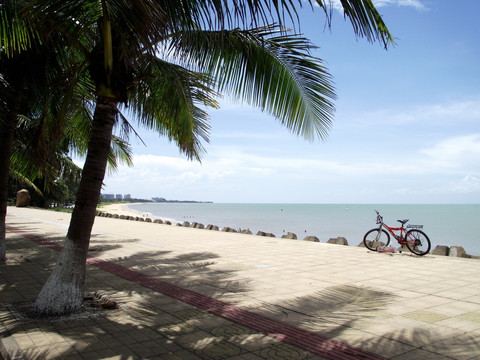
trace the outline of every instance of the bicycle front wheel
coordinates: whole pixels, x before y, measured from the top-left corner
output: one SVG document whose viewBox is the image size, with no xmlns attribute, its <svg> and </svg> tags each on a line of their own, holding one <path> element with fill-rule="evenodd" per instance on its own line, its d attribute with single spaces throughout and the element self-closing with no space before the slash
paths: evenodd
<svg viewBox="0 0 480 360">
<path fill-rule="evenodd" d="M 372 229 L 367 232 L 364 236 L 363 242 L 366 248 L 372 251 L 377 251 L 378 247 L 387 246 L 389 246 L 388 245 L 390 241 L 390 236 L 384 229 L 378 230 L 380 229 Z"/>
<path fill-rule="evenodd" d="M 427 235 L 422 231 L 413 229 L 408 231 L 405 235 L 405 240 L 407 241 L 406 245 L 409 250 L 413 253 L 421 256 L 425 255 L 430 251 L 431 245 L 430 241 Z"/>
</svg>

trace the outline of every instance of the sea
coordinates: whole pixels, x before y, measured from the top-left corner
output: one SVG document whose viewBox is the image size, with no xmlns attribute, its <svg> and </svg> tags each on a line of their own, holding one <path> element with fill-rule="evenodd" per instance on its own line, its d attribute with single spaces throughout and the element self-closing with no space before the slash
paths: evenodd
<svg viewBox="0 0 480 360">
<path fill-rule="evenodd" d="M 423 225 L 423 231 L 429 236 L 433 250 L 437 245 L 462 246 L 469 255 L 480 256 L 480 205 L 474 204 L 451 205 L 361 204 L 266 204 L 256 203 L 252 204 L 242 203 L 142 203 L 127 205 L 130 210 L 153 217 L 180 223 L 185 221 L 217 225 L 220 229 L 227 226 L 237 230 L 248 229 L 255 234 L 260 230 L 279 237 L 292 231 L 300 240 L 308 236 L 316 236 L 322 242 L 327 242 L 330 238 L 345 237 L 351 246 L 357 246 L 362 242 L 364 234 L 369 230 L 376 227 L 376 209 L 382 215 L 386 224 L 390 226 L 399 226 L 397 220 L 409 219 L 408 224 Z"/>
</svg>

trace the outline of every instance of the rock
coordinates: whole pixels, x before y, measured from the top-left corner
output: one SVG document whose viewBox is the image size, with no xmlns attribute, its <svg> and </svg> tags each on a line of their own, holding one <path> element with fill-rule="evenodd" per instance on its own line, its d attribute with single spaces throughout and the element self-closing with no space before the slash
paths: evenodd
<svg viewBox="0 0 480 360">
<path fill-rule="evenodd" d="M 252 232 L 248 229 L 244 229 L 240 231 L 242 232 L 240 233 L 252 235 Z"/>
<path fill-rule="evenodd" d="M 151 218 L 147 218 L 146 217 L 145 222 L 152 222 L 152 219 Z"/>
<path fill-rule="evenodd" d="M 24 189 L 22 189 L 18 191 L 16 195 L 16 207 L 25 207 L 29 206 L 30 198 L 30 196 L 28 190 Z"/>
<path fill-rule="evenodd" d="M 191 224 L 187 221 L 184 221 L 182 225 L 184 227 L 190 227 Z"/>
<path fill-rule="evenodd" d="M 122 219 L 127 219 L 127 216 L 125 215 L 120 215 L 119 218 Z"/>
<path fill-rule="evenodd" d="M 338 237 L 336 238 L 331 238 L 326 242 L 330 244 L 347 245 L 348 247 L 348 241 L 343 237 Z"/>
<path fill-rule="evenodd" d="M 220 231 L 227 232 L 232 232 L 236 233 L 238 231 L 230 227 L 225 227 Z"/>
<path fill-rule="evenodd" d="M 173 224 L 171 222 L 167 220 L 167 221 L 164 222 L 164 224 L 169 225 Z"/>
<path fill-rule="evenodd" d="M 144 222 L 145 221 L 144 218 L 140 217 L 136 217 L 136 221 Z"/>
<path fill-rule="evenodd" d="M 219 227 L 215 225 L 209 224 L 206 227 L 207 230 L 219 231 Z"/>
<path fill-rule="evenodd" d="M 259 236 L 272 237 L 276 237 L 275 235 L 271 233 L 267 233 L 262 231 L 258 231 L 256 235 Z"/>
<path fill-rule="evenodd" d="M 452 246 L 450 248 L 448 256 L 453 257 L 468 257 L 463 247 L 459 246 Z"/>
<path fill-rule="evenodd" d="M 288 239 L 297 239 L 297 238 L 296 234 L 292 233 L 293 232 L 288 232 L 287 234 L 282 236 L 281 238 Z"/>
<path fill-rule="evenodd" d="M 190 224 L 191 229 L 192 228 L 203 229 L 205 228 L 203 224 L 195 222 L 194 222 Z"/>
<path fill-rule="evenodd" d="M 154 219 L 153 223 L 162 224 L 163 224 L 163 221 L 160 219 Z"/>
<path fill-rule="evenodd" d="M 315 236 L 306 236 L 303 240 L 305 241 L 320 242 L 319 238 Z"/>
<path fill-rule="evenodd" d="M 450 250 L 448 246 L 438 245 L 434 249 L 431 254 L 434 255 L 449 256 L 449 250 Z"/>
</svg>

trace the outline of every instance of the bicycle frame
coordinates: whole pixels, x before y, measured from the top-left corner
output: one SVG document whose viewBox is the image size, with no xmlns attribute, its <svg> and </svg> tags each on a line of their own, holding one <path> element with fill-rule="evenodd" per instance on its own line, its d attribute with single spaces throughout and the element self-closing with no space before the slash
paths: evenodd
<svg viewBox="0 0 480 360">
<path fill-rule="evenodd" d="M 399 227 L 393 227 L 389 226 L 383 222 L 383 218 L 377 210 L 377 224 L 381 224 L 378 229 L 379 231 L 376 240 L 379 241 L 381 234 L 381 229 L 384 228 L 396 239 L 399 244 L 403 245 L 407 244 L 407 240 L 405 237 L 406 233 L 411 229 L 420 229 L 424 227 L 421 225 L 408 225 L 406 228 L 404 225 L 409 219 L 402 220 L 398 220 L 402 225 Z M 398 232 L 399 230 L 399 234 L 394 232 Z"/>
<path fill-rule="evenodd" d="M 403 225 L 400 227 L 391 227 L 382 222 L 381 221 L 379 228 L 379 230 L 383 229 L 384 228 L 402 245 L 407 243 L 407 241 L 403 239 L 407 231 L 406 229 Z M 381 234 L 381 233 L 380 230 L 378 234 L 377 237 L 377 241 L 378 241 Z M 400 232 L 399 234 L 396 234 L 395 231 Z"/>
</svg>

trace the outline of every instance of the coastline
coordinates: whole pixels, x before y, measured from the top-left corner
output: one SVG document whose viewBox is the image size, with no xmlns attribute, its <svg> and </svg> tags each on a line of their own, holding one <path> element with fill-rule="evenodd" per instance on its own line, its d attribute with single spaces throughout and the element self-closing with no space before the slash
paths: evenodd
<svg viewBox="0 0 480 360">
<path fill-rule="evenodd" d="M 159 223 L 168 223 L 168 224 L 201 229 L 215 230 L 219 230 L 227 232 L 236 232 L 258 236 L 277 237 L 273 234 L 259 230 L 256 234 L 247 229 L 238 228 L 238 231 L 230 226 L 225 226 L 219 229 L 219 227 L 214 225 L 204 225 L 201 223 L 194 222 L 190 224 L 188 221 L 182 223 L 152 215 L 152 213 L 136 211 L 129 208 L 129 205 L 140 205 L 143 203 L 130 203 L 126 204 L 112 204 L 100 207 L 96 210 L 104 214 L 100 216 L 130 218 L 130 220 L 134 220 Z M 302 233 L 297 239 L 297 234 L 283 231 L 285 233 L 277 238 L 293 239 L 302 241 L 323 242 L 354 247 L 362 247 L 363 243 L 348 243 L 344 236 L 335 236 L 331 235 L 327 241 L 321 241 L 317 236 L 311 235 L 305 236 L 305 238 L 301 237 Z M 480 256 L 471 254 L 461 246 L 456 245 L 446 246 L 442 245 L 432 246 L 429 253 L 433 255 L 438 255 L 479 259 Z"/>
<path fill-rule="evenodd" d="M 138 216 L 143 215 L 142 213 L 132 210 L 128 208 L 128 204 L 129 205 L 137 205 L 142 203 L 131 203 L 127 204 L 112 204 L 100 207 L 97 208 L 98 211 L 108 213 L 116 214 L 120 216 L 120 215 L 131 216 Z"/>
</svg>

